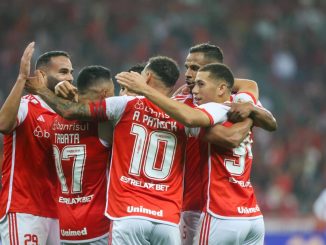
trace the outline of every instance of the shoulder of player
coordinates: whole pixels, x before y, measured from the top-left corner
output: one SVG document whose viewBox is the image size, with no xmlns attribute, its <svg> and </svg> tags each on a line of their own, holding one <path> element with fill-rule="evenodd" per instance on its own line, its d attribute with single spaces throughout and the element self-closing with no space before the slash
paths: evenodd
<svg viewBox="0 0 326 245">
<path fill-rule="evenodd" d="M 40 98 L 40 97 L 36 95 L 29 94 L 24 96 L 21 99 L 21 103 L 30 106 L 34 106 L 32 107 L 43 109 L 47 111 L 52 112 L 54 114 L 56 113 L 47 105 L 45 101 Z"/>
<path fill-rule="evenodd" d="M 218 108 L 222 108 L 227 109 L 230 107 L 221 103 L 213 102 L 207 102 L 209 103 L 202 104 L 199 106 L 196 107 L 199 108 L 213 108 L 211 107 Z"/>
</svg>

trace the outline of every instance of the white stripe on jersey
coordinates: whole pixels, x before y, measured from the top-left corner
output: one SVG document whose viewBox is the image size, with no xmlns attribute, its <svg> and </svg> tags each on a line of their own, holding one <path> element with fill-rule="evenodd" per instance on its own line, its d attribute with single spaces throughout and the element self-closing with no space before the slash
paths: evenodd
<svg viewBox="0 0 326 245">
<path fill-rule="evenodd" d="M 9 190 L 7 204 L 6 211 L 6 215 L 8 212 L 10 207 L 12 195 L 13 183 L 14 176 L 15 160 L 16 142 L 16 130 L 11 134 L 13 134 L 12 136 L 13 140 L 12 145 L 12 151 L 11 168 L 10 175 Z M 4 215 L 3 219 L 5 217 Z"/>
<path fill-rule="evenodd" d="M 127 96 L 117 96 L 108 98 L 105 99 L 106 107 L 106 115 L 109 121 L 110 120 L 118 121 L 123 113 L 125 109 L 128 102 L 134 99 L 140 98 L 144 98 L 143 97 Z"/>
</svg>

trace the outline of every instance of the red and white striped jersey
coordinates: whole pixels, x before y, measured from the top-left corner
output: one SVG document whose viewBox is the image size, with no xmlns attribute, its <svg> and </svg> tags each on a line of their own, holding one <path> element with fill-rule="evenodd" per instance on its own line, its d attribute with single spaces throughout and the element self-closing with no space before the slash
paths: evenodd
<svg viewBox="0 0 326 245">
<path fill-rule="evenodd" d="M 250 181 L 250 176 L 252 165 L 253 156 L 252 151 L 252 145 L 253 141 L 252 134 L 251 132 L 242 143 L 237 148 L 229 149 L 224 148 L 210 144 L 208 146 L 208 173 L 206 170 L 208 182 L 206 190 L 207 196 L 207 202 L 205 210 L 215 217 L 231 219 L 234 218 L 243 218 L 247 219 L 260 217 L 262 214 L 256 200 L 253 188 Z M 245 93 L 241 93 L 237 95 L 234 95 L 232 100 L 236 101 L 240 99 L 243 101 L 252 101 L 251 96 Z M 229 122 L 226 122 L 221 125 L 228 127 L 233 124 Z"/>
<path fill-rule="evenodd" d="M 2 169 L 2 189 L 0 193 L 0 220 L 3 219 L 8 212 L 14 212 L 25 213 L 44 217 L 57 218 L 56 195 L 55 189 L 56 179 L 55 167 L 52 156 L 52 150 L 50 138 L 50 129 L 53 119 L 56 114 L 39 97 L 31 95 L 26 95 L 21 100 L 17 118 L 17 127 L 8 135 L 4 135 L 4 157 Z"/>
<path fill-rule="evenodd" d="M 180 218 L 180 214 L 182 202 L 182 188 L 184 164 L 184 156 L 187 139 L 187 131 L 183 125 L 173 120 L 158 107 L 144 97 L 135 97 L 122 96 L 108 98 L 100 105 L 105 108 L 107 119 L 115 121 L 115 125 L 108 191 L 107 216 L 113 220 L 133 217 L 142 218 L 172 225 L 178 225 Z M 209 105 L 201 109 L 207 113 L 211 120 L 211 123 L 214 124 L 226 118 L 226 109 L 221 107 Z M 217 115 L 211 118 L 211 114 Z"/>
<path fill-rule="evenodd" d="M 60 237 L 62 241 L 86 241 L 90 242 L 101 237 L 107 237 L 110 226 L 110 220 L 104 215 L 106 199 L 106 192 L 108 176 L 108 165 L 111 148 L 108 143 L 103 141 L 99 138 L 98 127 L 98 123 L 94 122 L 86 122 L 66 120 L 59 116 L 56 116 L 52 126 L 52 133 L 53 137 L 51 139 L 58 178 L 57 190 L 58 194 L 57 204 L 60 227 Z"/>
</svg>

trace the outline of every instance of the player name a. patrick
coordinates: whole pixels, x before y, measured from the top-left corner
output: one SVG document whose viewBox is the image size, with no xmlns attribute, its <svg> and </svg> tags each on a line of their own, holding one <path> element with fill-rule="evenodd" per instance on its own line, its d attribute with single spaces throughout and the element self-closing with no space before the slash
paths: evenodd
<svg viewBox="0 0 326 245">
<path fill-rule="evenodd" d="M 177 132 L 177 130 L 178 130 L 176 121 L 163 119 L 165 120 L 160 120 L 160 118 L 155 117 L 144 114 L 142 114 L 138 111 L 135 111 L 133 117 L 133 121 L 140 122 L 148 126 L 149 127 L 160 129 L 166 129 L 173 132 Z"/>
</svg>

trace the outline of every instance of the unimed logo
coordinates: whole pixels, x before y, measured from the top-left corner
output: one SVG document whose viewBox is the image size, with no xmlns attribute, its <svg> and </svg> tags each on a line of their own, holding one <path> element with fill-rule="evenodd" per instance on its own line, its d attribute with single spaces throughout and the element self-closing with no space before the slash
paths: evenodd
<svg viewBox="0 0 326 245">
<path fill-rule="evenodd" d="M 39 126 L 37 126 L 34 130 L 33 132 L 34 136 L 38 137 L 39 138 L 43 138 L 41 137 L 48 138 L 50 137 L 50 133 L 44 129 L 44 130 Z"/>
<path fill-rule="evenodd" d="M 87 228 L 85 227 L 81 230 L 73 230 L 69 229 L 67 230 L 61 229 L 61 235 L 64 236 L 83 236 L 87 235 Z"/>
</svg>

